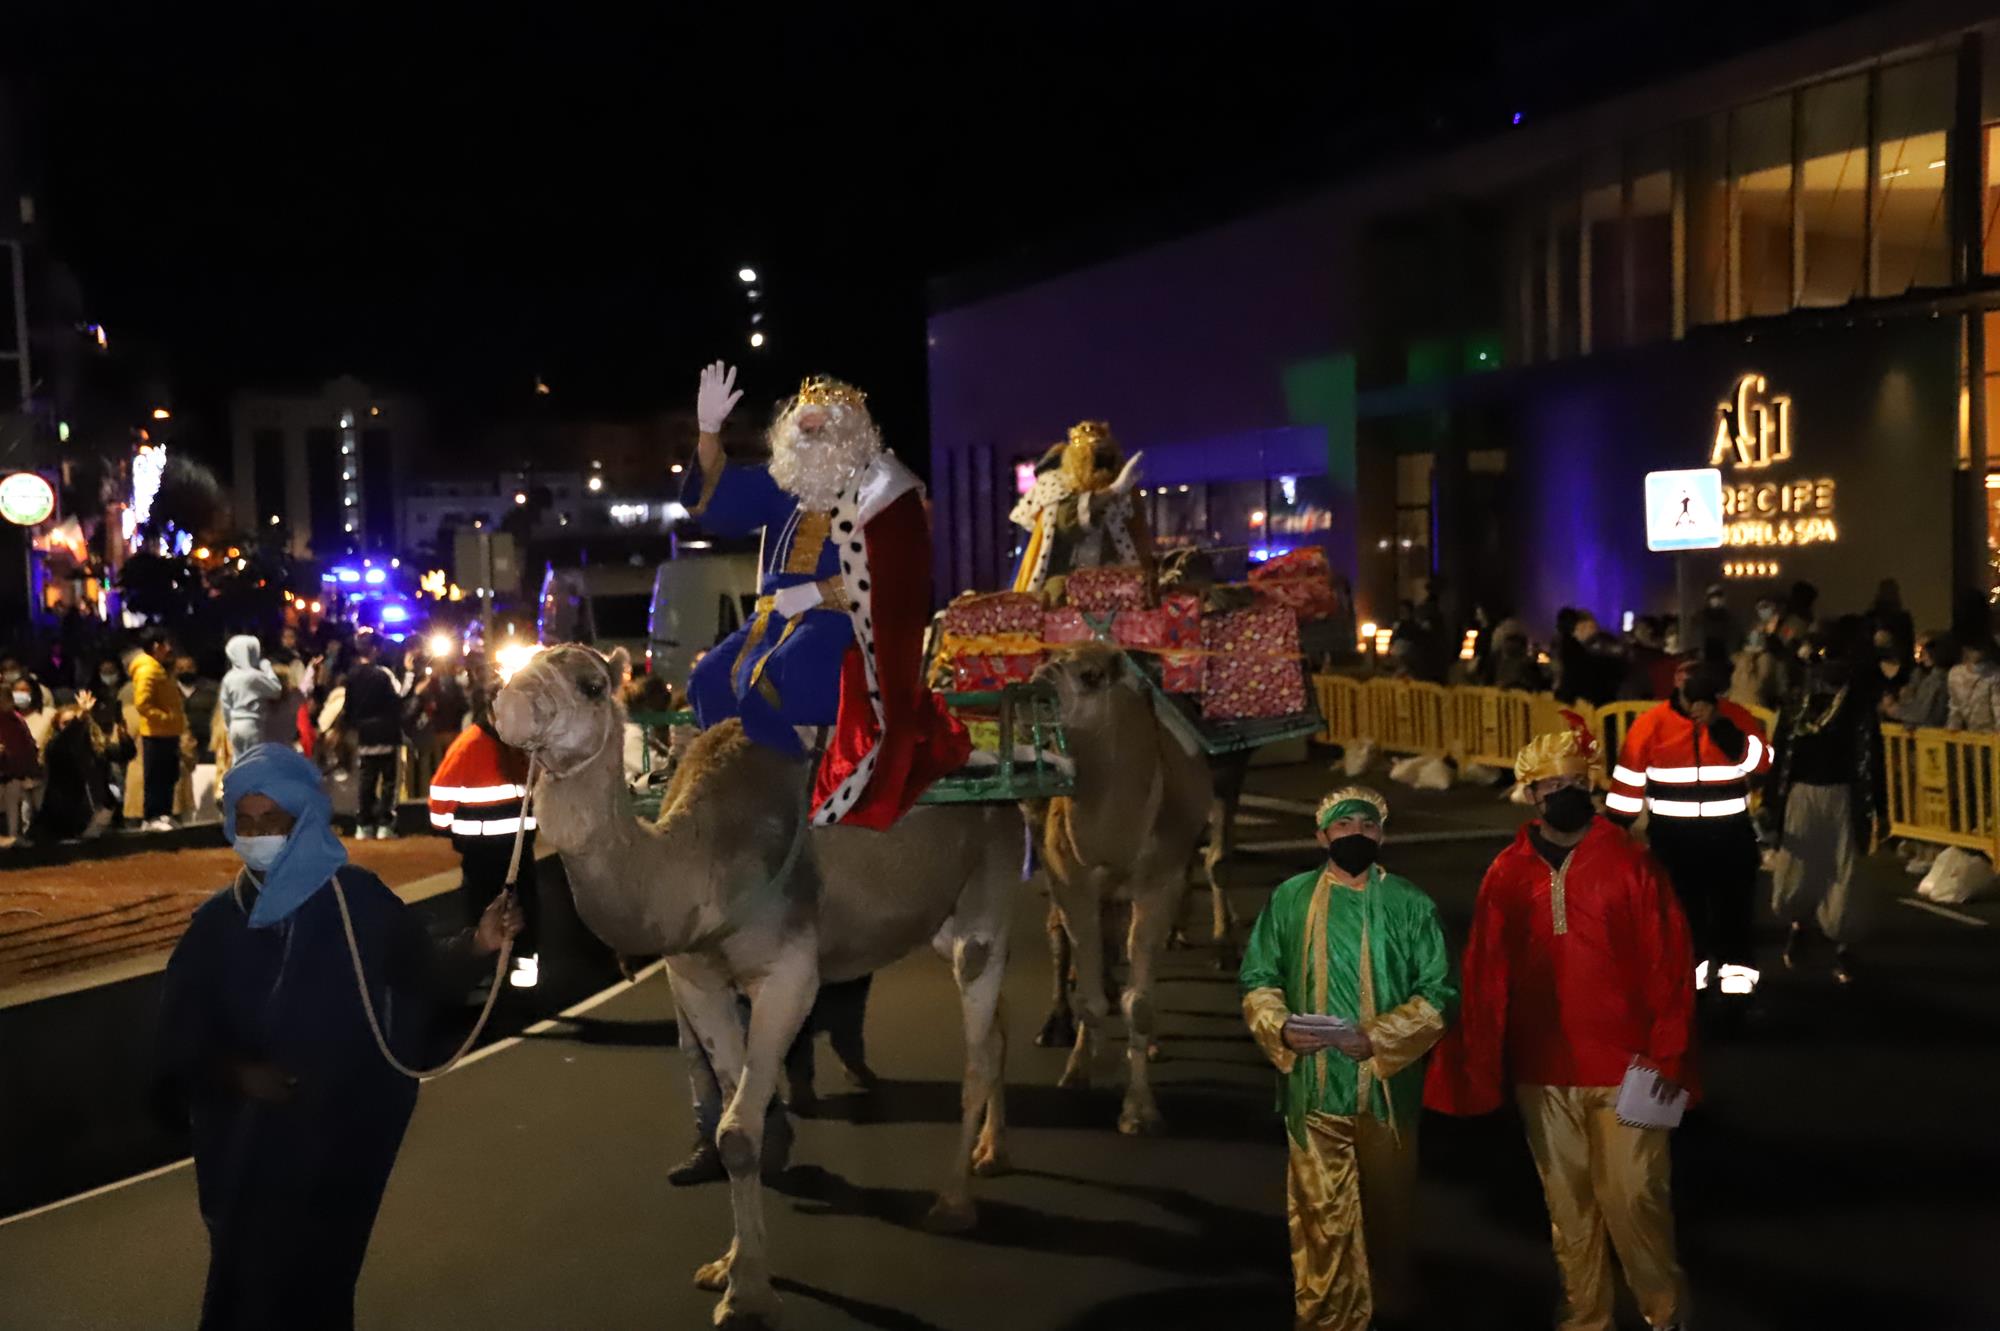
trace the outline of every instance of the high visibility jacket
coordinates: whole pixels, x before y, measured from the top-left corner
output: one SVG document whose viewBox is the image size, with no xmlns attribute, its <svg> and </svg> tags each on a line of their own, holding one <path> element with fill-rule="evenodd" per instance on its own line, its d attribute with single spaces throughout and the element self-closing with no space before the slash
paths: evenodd
<svg viewBox="0 0 2000 1331">
<path fill-rule="evenodd" d="M 521 828 L 521 816 L 528 762 L 524 753 L 506 744 L 484 726 L 472 725 L 461 731 L 447 750 L 434 775 L 428 798 L 433 829 L 460 837 L 514 836 Z M 526 830 L 533 831 L 536 825 L 530 816 Z"/>
<path fill-rule="evenodd" d="M 1671 700 L 1639 716 L 1628 730 L 1613 776 L 1612 790 L 1605 801 L 1609 812 L 1630 817 L 1646 809 L 1655 820 L 1695 820 L 1748 816 L 1750 777 L 1769 769 L 1772 756 L 1761 726 L 1746 709 L 1725 699 L 1717 702 L 1717 717 L 1731 722 L 1745 737 L 1741 752 L 1726 753 L 1709 730 L 1699 725 Z"/>
</svg>

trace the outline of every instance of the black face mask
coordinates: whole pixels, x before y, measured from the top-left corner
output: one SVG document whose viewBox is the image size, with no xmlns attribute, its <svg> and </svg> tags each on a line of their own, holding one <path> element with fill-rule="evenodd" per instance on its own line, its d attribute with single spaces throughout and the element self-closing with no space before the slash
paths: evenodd
<svg viewBox="0 0 2000 1331">
<path fill-rule="evenodd" d="M 1349 875 L 1359 875 L 1374 863 L 1379 852 L 1379 841 L 1365 834 L 1355 833 L 1332 840 L 1327 847 L 1328 858 L 1333 865 Z"/>
<path fill-rule="evenodd" d="M 1586 826 L 1595 813 L 1590 794 L 1581 787 L 1566 786 L 1547 796 L 1543 802 L 1541 819 L 1550 829 L 1563 834 L 1572 833 Z"/>
</svg>

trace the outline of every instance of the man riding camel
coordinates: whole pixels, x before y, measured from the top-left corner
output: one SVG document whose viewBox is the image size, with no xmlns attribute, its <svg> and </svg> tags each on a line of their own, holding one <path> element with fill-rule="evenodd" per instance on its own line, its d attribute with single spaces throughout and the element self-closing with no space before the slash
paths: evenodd
<svg viewBox="0 0 2000 1331">
<path fill-rule="evenodd" d="M 860 389 L 828 377 L 811 377 L 781 407 L 769 434 L 772 461 L 762 468 L 725 462 L 719 432 L 739 397 L 733 370 L 718 362 L 703 369 L 697 400 L 699 435 L 696 462 L 684 493 L 691 515 L 720 536 L 764 535 L 762 593 L 753 619 L 708 653 L 689 679 L 689 697 L 703 729 L 737 715 L 750 739 L 795 756 L 804 754 L 798 727 L 835 726 L 813 788 L 814 821 L 886 829 L 934 779 L 963 765 L 971 750 L 966 731 L 922 684 L 922 644 L 931 609 L 929 533 L 921 482 L 883 446 Z"/>
</svg>

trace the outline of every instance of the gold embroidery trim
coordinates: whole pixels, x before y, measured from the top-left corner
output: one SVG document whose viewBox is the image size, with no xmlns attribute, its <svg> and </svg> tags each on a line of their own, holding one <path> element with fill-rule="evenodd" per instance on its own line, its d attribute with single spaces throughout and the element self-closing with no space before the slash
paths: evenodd
<svg viewBox="0 0 2000 1331">
<path fill-rule="evenodd" d="M 1551 870 L 1551 904 L 1553 933 L 1559 936 L 1567 933 L 1566 895 L 1566 875 L 1573 858 L 1573 851 L 1571 857 L 1565 857 L 1562 866 Z"/>
<path fill-rule="evenodd" d="M 816 511 L 801 513 L 786 559 L 784 572 L 791 574 L 816 574 L 831 525 L 829 513 Z"/>
</svg>

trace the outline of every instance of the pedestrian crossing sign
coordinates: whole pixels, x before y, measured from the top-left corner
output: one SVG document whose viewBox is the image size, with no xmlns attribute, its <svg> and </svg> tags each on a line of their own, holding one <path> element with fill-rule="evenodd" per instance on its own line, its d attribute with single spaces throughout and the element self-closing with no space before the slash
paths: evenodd
<svg viewBox="0 0 2000 1331">
<path fill-rule="evenodd" d="M 1650 472 L 1645 476 L 1646 528 L 1648 549 L 1655 551 L 1676 551 L 1718 548 L 1724 544 L 1723 490 L 1720 469 L 1709 468 Z"/>
</svg>

